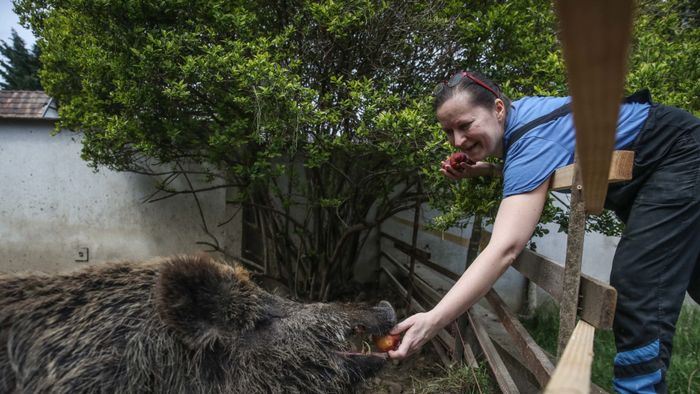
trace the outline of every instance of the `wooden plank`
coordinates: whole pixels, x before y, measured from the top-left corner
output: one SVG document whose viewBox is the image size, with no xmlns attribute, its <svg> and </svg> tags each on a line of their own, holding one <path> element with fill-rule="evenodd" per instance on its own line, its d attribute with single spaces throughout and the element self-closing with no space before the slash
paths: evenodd
<svg viewBox="0 0 700 394">
<path fill-rule="evenodd" d="M 432 288 L 424 279 L 417 275 L 416 279 L 417 287 L 421 291 L 435 304 L 437 304 L 441 300 L 444 295 L 444 292 L 440 292 Z M 401 263 L 394 257 L 386 251 L 382 251 L 381 256 L 386 258 L 402 275 L 408 275 L 410 269 L 406 265 Z"/>
<path fill-rule="evenodd" d="M 420 230 L 425 233 L 429 234 L 446 241 L 454 243 L 461 246 L 468 247 L 469 240 L 455 234 L 449 233 L 451 232 L 433 230 L 422 224 L 421 223 Z M 392 216 L 391 220 L 403 225 L 411 227 L 414 224 L 409 220 L 396 216 Z"/>
<path fill-rule="evenodd" d="M 469 322 L 466 316 L 462 315 L 454 323 L 455 334 L 454 351 L 454 358 L 458 363 L 468 358 L 467 355 L 469 344 L 463 339 L 469 331 Z"/>
<path fill-rule="evenodd" d="M 432 261 L 423 254 L 418 253 L 414 256 L 422 263 L 437 272 L 441 274 L 454 281 L 459 279 L 460 275 L 449 270 Z M 410 246 L 401 242 L 395 242 L 394 245 L 396 249 L 410 256 L 413 252 Z"/>
<path fill-rule="evenodd" d="M 411 250 L 417 250 L 417 241 L 419 226 L 420 214 L 420 210 L 421 204 L 418 200 L 415 205 L 414 212 L 414 219 L 413 224 L 412 233 Z M 409 280 L 407 292 L 407 303 L 409 303 L 412 297 L 413 289 L 413 281 L 415 265 L 415 255 L 410 255 L 410 265 L 408 277 Z M 419 195 L 421 191 L 420 184 L 419 184 Z"/>
<path fill-rule="evenodd" d="M 519 393 L 518 389 L 511 377 L 504 363 L 490 339 L 485 329 L 481 323 L 471 311 L 466 312 L 469 322 L 484 353 L 485 358 L 490 366 L 495 379 L 500 390 L 503 394 L 515 393 Z"/>
<path fill-rule="evenodd" d="M 445 351 L 446 348 L 437 340 L 431 340 L 430 342 L 432 345 L 434 349 L 444 366 L 447 368 L 451 367 L 453 363 L 450 360 L 450 359 Z"/>
<path fill-rule="evenodd" d="M 414 284 L 417 290 L 423 294 L 430 300 L 431 304 L 425 306 L 431 307 L 438 303 L 444 294 L 439 293 L 420 277 L 416 275 Z M 455 339 L 446 329 L 442 329 L 437 334 L 438 338 L 444 343 L 446 348 L 452 352 L 455 351 L 453 347 Z M 408 275 L 408 268 L 399 262 L 387 252 L 382 251 L 381 256 L 386 258 L 390 263 L 404 275 Z M 401 295 L 405 295 L 407 292 L 403 287 L 398 279 L 381 263 L 381 268 L 387 273 Z M 478 364 L 472 350 L 467 347 L 464 354 L 466 365 L 477 368 Z M 416 311 L 421 312 L 426 310 L 416 300 L 416 304 L 412 304 Z"/>
<path fill-rule="evenodd" d="M 421 264 L 416 266 L 416 290 L 418 290 L 418 294 L 426 294 L 427 298 L 434 300 L 439 300 L 445 292 L 444 290 L 435 290 L 432 284 L 421 277 L 421 272 L 430 269 Z M 395 268 L 400 269 L 403 273 L 408 272 L 408 267 L 404 264 L 398 262 L 395 258 L 383 250 L 381 255 L 394 264 Z M 438 339 L 447 347 L 447 343 L 451 344 L 452 336 L 445 330 L 441 330 L 442 335 L 438 334 Z M 591 391 L 592 393 L 601 394 L 606 392 L 594 385 L 593 385 Z M 477 314 L 485 311 L 476 304 L 472 309 Z M 527 364 L 522 360 L 522 355 L 520 354 L 517 359 L 524 367 Z M 551 361 L 552 356 L 545 354 L 545 357 Z M 508 350 L 515 351 L 515 349 L 509 349 L 514 346 L 510 345 Z M 445 337 L 446 339 L 451 342 L 445 342 Z M 527 368 L 532 372 L 534 369 Z M 512 357 L 517 357 L 514 353 Z"/>
<path fill-rule="evenodd" d="M 634 162 L 634 151 L 625 151 L 619 150 L 613 152 L 608 177 L 608 183 L 614 183 L 631 180 Z M 557 191 L 570 189 L 572 184 L 573 174 L 575 163 L 567 166 L 557 169 L 553 175 L 550 182 L 550 190 Z"/>
<path fill-rule="evenodd" d="M 493 342 L 521 392 L 530 394 L 541 393 L 545 387 L 538 382 L 518 348 L 514 343 L 509 333 L 501 323 L 498 317 L 488 305 L 475 304 L 472 309 L 479 317 Z M 549 360 L 553 361 L 554 357 L 548 354 L 543 350 Z"/>
<path fill-rule="evenodd" d="M 617 294 L 616 290 L 611 286 L 585 274 L 581 274 L 579 314 L 580 318 L 586 321 L 599 329 L 611 330 L 614 317 Z M 538 253 L 525 249 L 511 266 L 518 271 L 553 297 L 558 304 L 563 296 L 562 285 L 564 274 L 564 268 L 558 263 Z M 459 279 L 460 275 L 449 270 L 428 259 L 417 256 L 418 260 L 424 265 L 443 275 L 454 282 Z M 395 242 L 397 249 L 407 254 L 410 254 L 410 245 Z M 490 237 L 490 232 L 482 231 L 482 245 L 487 244 Z"/>
<path fill-rule="evenodd" d="M 411 245 L 402 240 L 399 239 L 389 234 L 384 232 L 380 232 L 380 236 L 388 239 L 394 242 L 395 246 L 398 244 L 403 248 L 409 251 L 413 250 L 415 252 L 416 256 L 419 260 L 424 259 L 430 259 L 431 256 L 429 252 L 416 248 L 412 248 Z M 409 254 L 408 252 L 405 253 Z"/>
<path fill-rule="evenodd" d="M 441 294 L 434 289 L 419 276 L 416 276 L 414 284 L 419 292 L 425 296 L 425 298 L 429 300 L 430 304 L 425 306 L 432 307 L 439 302 L 444 294 Z M 455 338 L 445 329 L 443 329 L 438 332 L 438 336 L 448 350 L 454 353 L 454 348 Z M 382 250 L 381 256 L 386 258 L 403 276 L 408 274 L 408 268 L 388 253 Z M 465 352 L 466 364 L 471 367 L 476 367 L 478 364 L 472 350 L 468 348 Z M 396 279 L 395 286 L 401 286 L 400 282 Z M 381 264 L 381 268 L 386 271 L 387 269 L 382 262 Z M 398 291 L 402 294 L 403 288 L 402 286 Z"/>
<path fill-rule="evenodd" d="M 575 327 L 579 300 L 579 292 L 581 276 L 581 268 L 585 235 L 586 216 L 584 203 L 582 181 L 577 155 L 576 159 L 570 205 L 568 234 L 567 239 L 566 258 L 562 286 L 562 295 L 559 312 L 560 320 L 558 343 L 558 355 L 561 355 Z"/>
<path fill-rule="evenodd" d="M 487 325 L 487 329 L 494 345 L 509 371 L 511 376 L 522 394 L 537 394 L 541 393 L 543 389 L 530 371 L 526 367 L 522 357 L 509 341 L 503 343 L 502 338 L 496 337 L 492 334 L 491 327 Z"/>
<path fill-rule="evenodd" d="M 616 289 L 608 284 L 599 281 L 594 278 L 583 275 L 581 277 L 580 290 L 579 317 L 598 329 L 611 330 L 613 325 L 617 298 L 617 293 Z"/>
<path fill-rule="evenodd" d="M 580 318 L 586 321 L 599 329 L 611 330 L 613 321 L 617 296 L 616 290 L 610 285 L 588 275 L 582 273 L 580 287 Z M 561 300 L 564 269 L 561 264 L 526 248 L 511 266 L 518 271 L 553 297 L 558 304 Z M 447 269 L 423 256 L 416 256 L 421 263 L 453 281 L 459 280 L 460 275 Z M 411 247 L 394 237 L 396 248 L 406 254 L 410 253 Z M 483 249 L 490 239 L 490 232 L 482 230 L 481 244 Z"/>
<path fill-rule="evenodd" d="M 559 264 L 537 253 L 530 251 L 523 251 L 511 266 L 520 272 L 520 273 L 548 293 L 558 303 L 562 296 L 562 290 L 561 286 L 563 275 L 563 267 Z"/>
<path fill-rule="evenodd" d="M 545 394 L 562 393 L 572 393 L 589 394 L 591 389 L 590 383 L 591 375 L 591 367 L 593 359 L 593 341 L 595 328 L 584 321 L 579 321 L 560 359 L 553 375 L 544 392 Z"/>
<path fill-rule="evenodd" d="M 467 325 L 459 325 L 456 320 L 457 327 L 456 325 L 457 334 L 453 336 L 453 341 L 449 344 L 449 348 L 454 356 L 455 361 L 460 362 L 464 361 L 466 365 L 474 368 L 478 367 L 478 363 L 476 357 L 469 341 L 465 343 L 463 338 L 459 335 L 459 332 L 467 333 Z M 431 303 L 431 307 L 438 304 L 446 292 L 439 292 L 431 287 L 426 281 L 419 277 L 415 277 L 415 283 L 416 287 L 421 295 L 428 299 Z M 441 339 L 445 340 L 449 336 L 442 334 Z M 440 332 L 448 333 L 446 329 L 445 329 Z M 405 266 L 401 266 L 401 267 L 405 272 Z"/>
<path fill-rule="evenodd" d="M 510 335 L 523 358 L 524 363 L 526 368 L 534 375 L 541 387 L 545 387 L 549 380 L 554 370 L 554 366 L 548 357 L 522 325 L 514 314 L 510 311 L 497 293 L 492 288 L 485 296 L 496 314 L 506 330 Z"/>
<path fill-rule="evenodd" d="M 490 309 L 486 309 L 477 304 L 473 308 L 474 312 L 484 317 L 482 320 L 489 335 L 503 357 L 504 351 L 508 353 L 515 361 L 519 365 L 524 369 L 526 364 L 519 353 L 514 347 L 510 340 L 510 336 L 502 325 L 498 324 L 499 320 L 495 317 Z M 590 394 L 607 394 L 607 392 L 592 382 Z M 526 377 L 531 384 L 535 385 L 539 384 L 531 372 L 530 376 Z M 553 355 L 543 350 L 547 358 L 553 362 L 557 359 Z M 518 380 L 515 381 L 523 392 L 523 387 Z M 534 392 L 540 393 L 544 391 L 544 387 Z M 506 362 L 510 370 L 512 371 L 511 365 Z M 505 357 L 503 361 L 507 361 Z"/>
<path fill-rule="evenodd" d="M 505 351 L 513 361 L 514 364 L 524 369 L 526 364 L 519 353 L 513 349 L 513 346 L 510 341 L 504 339 L 503 334 L 494 334 L 494 330 L 498 330 L 498 326 L 486 324 L 486 328 L 494 344 L 502 356 Z M 608 392 L 591 381 L 590 394 L 608 394 Z M 529 376 L 524 376 L 532 385 L 537 385 L 538 383 L 534 376 L 528 370 Z M 556 360 L 554 356 L 543 350 L 548 358 L 551 360 Z M 531 393 L 542 393 L 544 388 L 534 391 L 530 390 Z M 511 371 L 513 370 L 507 361 L 506 357 L 503 358 Z M 519 388 L 523 391 L 523 386 L 516 379 Z M 485 323 L 489 321 L 484 318 Z M 482 311 L 477 310 L 477 314 Z M 486 313 L 490 313 L 487 310 Z"/>
<path fill-rule="evenodd" d="M 479 213 L 473 216 L 473 223 L 470 236 L 470 241 L 467 250 L 467 254 L 464 269 L 465 272 L 476 258 L 480 251 L 479 246 L 479 241 L 481 237 L 482 227 L 482 217 Z M 465 349 L 464 348 L 466 345 L 462 337 L 460 336 L 459 340 L 455 342 L 455 359 L 460 360 L 464 358 Z M 469 329 L 469 322 L 466 316 L 462 315 L 457 319 L 456 326 L 457 332 L 462 332 L 467 333 Z"/>
<path fill-rule="evenodd" d="M 614 317 L 617 294 L 616 290 L 610 285 L 585 274 L 581 274 L 581 279 L 579 293 L 580 300 L 579 307 L 579 317 L 599 329 L 611 329 Z M 556 302 L 560 302 L 563 293 L 561 284 L 563 283 L 564 269 L 560 264 L 544 256 L 525 248 L 512 265 L 512 266 L 524 276 L 548 293 Z M 484 231 L 482 235 L 482 244 L 487 244 L 491 233 Z"/>
<path fill-rule="evenodd" d="M 560 23 L 560 37 L 567 69 L 567 77 L 572 100 L 572 105 L 576 130 L 576 151 L 580 158 L 587 212 L 598 215 L 602 210 L 606 193 L 611 154 L 613 149 L 620 102 L 623 92 L 628 52 L 630 46 L 634 4 L 634 0 L 591 0 L 583 1 L 555 0 L 555 7 Z"/>
<path fill-rule="evenodd" d="M 407 296 L 408 292 L 401 284 L 397 278 L 385 267 L 381 267 L 384 272 L 390 279 L 395 286 L 397 290 L 403 297 Z M 425 308 L 416 301 L 415 299 L 411 298 L 409 303 L 409 307 L 412 311 L 417 312 L 425 312 Z M 451 364 L 444 351 L 440 351 L 443 349 L 436 349 L 441 360 L 445 366 L 450 366 Z M 437 339 L 436 337 L 435 339 L 431 340 L 434 346 L 439 347 L 439 344 L 436 343 Z"/>
</svg>

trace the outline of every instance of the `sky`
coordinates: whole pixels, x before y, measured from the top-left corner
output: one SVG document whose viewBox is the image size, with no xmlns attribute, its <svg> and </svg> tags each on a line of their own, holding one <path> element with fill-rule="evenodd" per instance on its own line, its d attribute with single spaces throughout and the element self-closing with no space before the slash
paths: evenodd
<svg viewBox="0 0 700 394">
<path fill-rule="evenodd" d="M 11 45 L 11 30 L 14 28 L 22 39 L 25 41 L 25 46 L 30 50 L 36 40 L 31 31 L 26 29 L 19 25 L 19 19 L 12 9 L 13 5 L 11 0 L 0 0 L 0 39 Z"/>
</svg>

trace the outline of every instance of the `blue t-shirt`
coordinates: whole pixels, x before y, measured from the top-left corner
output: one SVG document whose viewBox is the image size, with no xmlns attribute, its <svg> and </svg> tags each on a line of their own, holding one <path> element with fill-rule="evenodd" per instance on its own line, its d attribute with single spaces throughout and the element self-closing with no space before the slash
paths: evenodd
<svg viewBox="0 0 700 394">
<path fill-rule="evenodd" d="M 554 120 L 538 126 L 527 132 L 508 149 L 503 170 L 503 197 L 524 193 L 534 190 L 546 180 L 556 169 L 573 163 L 575 150 L 575 137 L 572 113 L 570 113 Z M 504 137 L 504 147 L 508 146 L 508 142 L 514 131 L 533 120 L 547 114 L 569 102 L 571 97 L 525 97 L 513 102 L 508 112 Z M 616 136 L 615 149 L 625 149 L 632 145 L 649 113 L 650 105 L 645 103 L 627 103 L 620 106 Z"/>
</svg>

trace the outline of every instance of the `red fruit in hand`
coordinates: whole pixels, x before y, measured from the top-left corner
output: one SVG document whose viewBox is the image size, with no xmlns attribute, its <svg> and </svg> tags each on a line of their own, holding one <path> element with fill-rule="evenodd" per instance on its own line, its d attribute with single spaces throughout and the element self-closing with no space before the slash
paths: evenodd
<svg viewBox="0 0 700 394">
<path fill-rule="evenodd" d="M 386 334 L 388 335 L 374 337 L 374 343 L 378 349 L 382 352 L 387 352 L 390 350 L 396 350 L 400 344 L 401 338 L 401 334 Z"/>
<path fill-rule="evenodd" d="M 461 163 L 464 162 L 471 165 L 476 163 L 469 159 L 468 158 L 465 153 L 461 152 L 456 152 L 452 154 L 451 154 L 449 158 L 449 165 L 453 168 L 461 171 L 462 170 Z"/>
</svg>

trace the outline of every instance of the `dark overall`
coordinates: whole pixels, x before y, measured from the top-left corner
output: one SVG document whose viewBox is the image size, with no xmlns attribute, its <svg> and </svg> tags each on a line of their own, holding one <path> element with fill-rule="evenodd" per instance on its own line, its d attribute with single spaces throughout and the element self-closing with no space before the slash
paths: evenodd
<svg viewBox="0 0 700 394">
<path fill-rule="evenodd" d="M 696 302 L 700 303 L 700 120 L 688 113 L 676 108 L 656 104 L 652 104 L 648 117 L 631 149 L 636 151 L 632 181 L 609 186 L 605 207 L 614 211 L 626 225 L 614 257 L 610 281 L 618 293 L 615 318 L 613 328 L 618 352 L 614 362 L 614 390 L 623 393 L 666 393 L 665 374 L 669 366 L 676 323 L 687 291 Z M 651 102 L 647 90 L 629 97 L 626 101 Z M 569 112 L 561 108 L 548 115 L 563 116 Z M 527 131 L 517 130 L 509 144 Z M 537 125 L 528 124 L 522 127 L 532 128 Z"/>
</svg>

